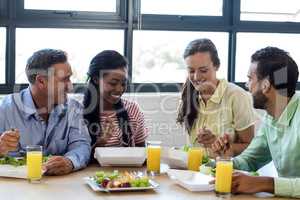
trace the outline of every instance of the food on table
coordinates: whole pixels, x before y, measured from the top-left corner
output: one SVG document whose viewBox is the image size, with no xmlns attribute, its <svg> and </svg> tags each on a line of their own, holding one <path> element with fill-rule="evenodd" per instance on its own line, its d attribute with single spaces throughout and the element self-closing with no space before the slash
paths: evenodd
<svg viewBox="0 0 300 200">
<path fill-rule="evenodd" d="M 212 159 L 208 159 L 208 161 L 200 166 L 200 168 L 199 168 L 201 173 L 208 175 L 210 175 L 215 176 L 216 168 L 216 164 L 214 160 Z"/>
<path fill-rule="evenodd" d="M 206 164 L 206 163 L 210 162 L 210 160 L 208 156 L 207 155 L 203 155 L 202 162 L 202 164 Z"/>
<path fill-rule="evenodd" d="M 258 172 L 257 171 L 255 172 L 256 171 L 251 171 L 249 174 L 252 176 L 260 176 Z"/>
<path fill-rule="evenodd" d="M 191 147 L 188 145 L 184 145 L 182 148 L 182 149 L 184 152 L 188 152 Z"/>
<path fill-rule="evenodd" d="M 0 158 L 0 165 L 5 165 L 9 164 L 7 165 L 19 166 L 26 165 L 26 159 L 24 157 L 20 158 L 11 157 L 7 156 L 6 156 L 2 158 Z"/>
<path fill-rule="evenodd" d="M 5 156 L 0 158 L 0 165 L 12 165 L 18 167 L 16 166 L 21 166 L 26 165 L 26 157 L 17 157 Z M 47 160 L 52 156 L 43 156 L 43 162 L 47 162 Z"/>
<path fill-rule="evenodd" d="M 137 172 L 133 172 L 129 173 L 130 172 L 119 173 L 119 172 L 115 170 L 116 171 L 110 172 L 98 171 L 92 178 L 100 187 L 107 188 L 120 188 L 141 187 L 149 187 L 150 185 L 149 178 L 146 176 L 144 176 Z"/>
</svg>

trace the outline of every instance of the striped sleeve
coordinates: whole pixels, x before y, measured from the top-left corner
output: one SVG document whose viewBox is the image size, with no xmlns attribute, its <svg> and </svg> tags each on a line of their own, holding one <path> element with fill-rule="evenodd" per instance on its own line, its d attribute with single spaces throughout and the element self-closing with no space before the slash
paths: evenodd
<svg viewBox="0 0 300 200">
<path fill-rule="evenodd" d="M 128 105 L 127 110 L 130 120 L 130 125 L 132 129 L 133 139 L 135 144 L 137 144 L 145 142 L 145 141 L 148 136 L 148 129 L 145 124 L 145 119 L 144 115 L 140 109 L 137 103 L 133 102 L 128 102 L 128 100 L 125 104 L 125 106 Z"/>
</svg>

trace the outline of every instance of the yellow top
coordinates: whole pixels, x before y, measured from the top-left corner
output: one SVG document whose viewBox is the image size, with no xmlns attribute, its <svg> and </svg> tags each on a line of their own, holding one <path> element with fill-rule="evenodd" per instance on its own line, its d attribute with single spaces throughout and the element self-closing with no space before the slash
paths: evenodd
<svg viewBox="0 0 300 200">
<path fill-rule="evenodd" d="M 206 106 L 200 95 L 199 102 L 199 106 L 198 116 L 193 125 L 191 132 L 190 138 L 189 139 L 192 144 L 195 140 L 197 134 L 197 130 L 204 127 L 211 130 L 214 135 L 220 136 L 224 133 L 228 133 L 232 141 L 235 136 L 235 131 L 241 131 L 246 129 L 255 124 L 255 119 L 254 110 L 250 94 L 238 86 L 227 81 L 223 79 L 218 82 L 219 83 L 214 93 L 207 102 Z M 198 142 L 192 145 L 198 146 Z"/>
</svg>

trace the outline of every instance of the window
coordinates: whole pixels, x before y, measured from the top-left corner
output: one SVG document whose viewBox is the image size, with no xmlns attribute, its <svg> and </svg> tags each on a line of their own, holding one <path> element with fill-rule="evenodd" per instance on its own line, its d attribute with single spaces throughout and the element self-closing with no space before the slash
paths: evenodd
<svg viewBox="0 0 300 200">
<path fill-rule="evenodd" d="M 1 27 L 0 28 L 0 82 L 1 84 L 5 83 L 5 57 L 6 53 L 5 55 L 6 43 L 6 29 Z"/>
<path fill-rule="evenodd" d="M 298 0 L 276 0 L 278 1 L 270 0 L 241 0 L 241 20 L 254 21 L 278 21 L 282 22 L 286 21 L 293 22 L 300 22 L 300 1 Z"/>
<path fill-rule="evenodd" d="M 27 59 L 31 56 L 33 52 L 45 48 L 52 48 L 64 50 L 68 53 L 69 61 L 72 67 L 73 73 L 72 79 L 73 83 L 82 83 L 86 81 L 86 74 L 91 59 L 98 53 L 103 50 L 108 49 L 118 50 L 123 55 L 124 43 L 124 32 L 123 30 L 77 29 L 68 29 L 24 28 L 17 28 L 16 33 L 16 83 L 27 83 L 28 81 L 24 72 Z"/>
<path fill-rule="evenodd" d="M 71 4 L 69 0 L 42 0 L 44 1 L 38 0 L 24 0 L 24 5 L 25 9 L 40 10 L 63 10 L 78 11 L 82 11 L 103 12 L 116 12 L 116 0 L 91 0 L 87 1 L 83 0 L 72 0 Z"/>
<path fill-rule="evenodd" d="M 187 75 L 187 71 L 183 57 L 183 52 L 189 42 L 198 38 L 209 38 L 216 44 L 221 62 L 221 66 L 217 74 L 218 78 L 224 78 L 232 82 L 246 82 L 251 54 L 259 48 L 271 45 L 280 47 L 290 52 L 300 65 L 299 51 L 300 21 L 300 0 L 167 0 L 0 0 L 0 93 L 9 93 L 14 91 L 12 87 L 15 83 L 22 88 L 26 86 L 21 83 L 28 83 L 24 70 L 27 60 L 35 51 L 45 48 L 51 48 L 62 49 L 68 53 L 70 63 L 74 72 L 72 80 L 80 88 L 86 80 L 86 73 L 91 58 L 104 49 L 114 49 L 128 57 L 130 77 L 129 92 L 178 92 Z M 76 92 L 81 92 L 76 87 Z M 300 81 L 297 88 L 300 89 Z"/>
<path fill-rule="evenodd" d="M 183 83 L 187 76 L 187 72 L 183 57 L 183 52 L 189 42 L 195 39 L 202 38 L 209 38 L 216 44 L 221 62 L 221 66 L 218 72 L 218 78 L 227 78 L 228 47 L 228 33 L 217 32 L 213 33 L 209 32 L 194 32 L 172 31 L 134 31 L 133 40 L 133 82 L 138 83 Z"/>
<path fill-rule="evenodd" d="M 218 16 L 222 16 L 222 14 L 223 0 L 184 0 L 186 1 L 178 0 L 141 0 L 141 13 L 144 14 L 155 14 L 178 15 L 193 15 Z"/>
<path fill-rule="evenodd" d="M 239 82 L 243 82 L 247 81 L 247 75 L 248 69 L 250 65 L 250 58 L 253 53 L 258 50 L 267 46 L 274 46 L 282 49 L 290 53 L 290 54 L 296 62 L 299 67 L 300 65 L 300 58 L 299 56 L 300 46 L 296 44 L 300 44 L 300 34 L 290 34 L 268 33 L 237 33 L 236 66 L 236 70 L 235 81 Z"/>
</svg>

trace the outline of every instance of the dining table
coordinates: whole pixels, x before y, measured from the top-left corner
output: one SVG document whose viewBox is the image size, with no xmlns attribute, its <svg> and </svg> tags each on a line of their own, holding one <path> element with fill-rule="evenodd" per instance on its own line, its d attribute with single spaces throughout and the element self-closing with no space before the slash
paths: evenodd
<svg viewBox="0 0 300 200">
<path fill-rule="evenodd" d="M 108 200 L 203 200 L 209 200 L 220 199 L 213 191 L 209 192 L 191 192 L 180 186 L 173 180 L 169 178 L 165 170 L 160 174 L 153 177 L 153 180 L 160 185 L 152 190 L 113 192 L 97 192 L 91 189 L 84 179 L 86 177 L 91 177 L 98 171 L 110 171 L 117 170 L 121 172 L 127 171 L 130 172 L 134 171 L 135 172 L 140 171 L 145 172 L 145 167 L 101 167 L 97 164 L 92 164 L 86 168 L 66 175 L 58 176 L 43 176 L 43 177 L 40 183 L 30 183 L 25 179 L 8 178 L 0 177 L 0 200 L 101 200 L 99 199 Z M 251 195 L 231 195 L 230 199 L 245 200 L 263 199 L 268 198 L 275 200 L 285 198 L 273 197 L 269 194 L 263 193 Z"/>
</svg>

